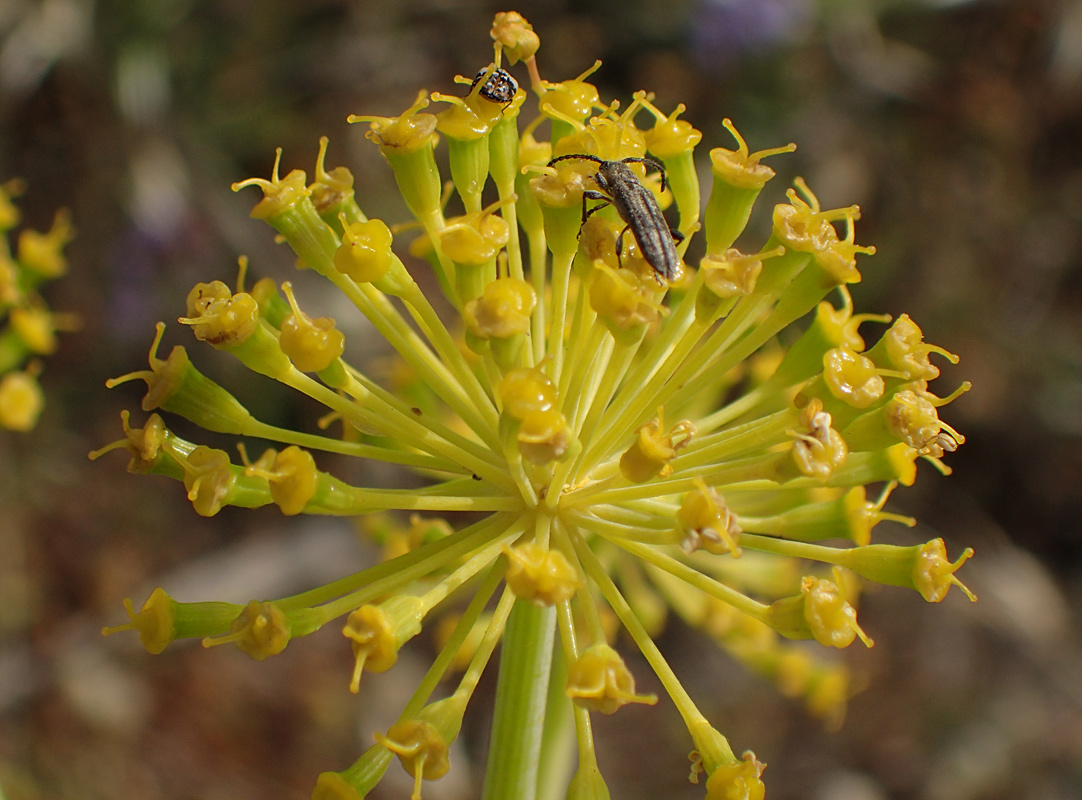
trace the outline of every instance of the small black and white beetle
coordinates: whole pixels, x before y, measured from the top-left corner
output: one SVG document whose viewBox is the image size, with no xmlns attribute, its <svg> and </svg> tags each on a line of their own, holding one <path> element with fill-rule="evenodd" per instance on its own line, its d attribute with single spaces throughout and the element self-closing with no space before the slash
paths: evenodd
<svg viewBox="0 0 1082 800">
<path fill-rule="evenodd" d="M 612 203 L 625 226 L 617 238 L 616 251 L 620 258 L 623 236 L 630 229 L 644 258 L 659 277 L 670 283 L 679 276 L 681 260 L 674 243 L 684 240 L 684 235 L 679 231 L 670 229 L 651 191 L 644 186 L 626 164 L 641 163 L 654 168 L 661 174 L 661 190 L 666 189 L 665 169 L 655 160 L 642 157 L 630 157 L 613 162 L 590 154 L 570 154 L 551 159 L 549 166 L 564 160 L 579 159 L 596 162 L 598 166 L 594 179 L 601 191 L 587 190 L 583 193 L 582 222 L 599 210 Z M 606 201 L 586 211 L 586 199 Z"/>
<path fill-rule="evenodd" d="M 491 102 L 503 104 L 505 108 L 512 103 L 519 88 L 517 80 L 507 71 L 498 67 L 486 67 L 478 72 L 470 86 L 471 93 L 478 83 L 485 79 L 477 94 Z M 488 79 L 484 78 L 488 73 Z"/>
</svg>

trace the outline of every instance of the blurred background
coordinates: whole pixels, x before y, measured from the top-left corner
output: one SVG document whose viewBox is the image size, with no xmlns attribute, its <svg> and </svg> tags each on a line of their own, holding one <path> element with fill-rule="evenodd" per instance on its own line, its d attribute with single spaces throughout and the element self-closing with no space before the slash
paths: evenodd
<svg viewBox="0 0 1082 800">
<path fill-rule="evenodd" d="M 0 180 L 22 176 L 30 186 L 19 202 L 28 227 L 47 229 L 57 207 L 70 207 L 78 234 L 68 250 L 71 272 L 46 290 L 51 307 L 83 318 L 44 366 L 48 408 L 33 433 L 0 433 L 0 785 L 8 800 L 51 798 L 307 798 L 318 772 L 345 768 L 390 721 L 427 662 L 428 644 L 414 646 L 387 675 L 366 677 L 359 697 L 347 695 L 349 656 L 336 630 L 326 630 L 258 665 L 234 649 L 179 645 L 153 658 L 130 635 L 102 639 L 100 628 L 123 621 L 122 597 L 140 604 L 157 584 L 181 600 L 272 597 L 332 579 L 371 558 L 344 521 L 283 519 L 275 508 L 198 517 L 175 481 L 127 475 L 119 453 L 90 463 L 86 452 L 120 437 L 119 410 L 138 408 L 142 383 L 106 391 L 104 379 L 144 367 L 155 321 L 170 322 L 161 355 L 178 342 L 266 421 L 311 427 L 317 411 L 246 381 L 245 372 L 193 343 L 174 321 L 197 280 L 235 281 L 237 255 L 250 255 L 253 275 L 303 281 L 267 226 L 247 217 L 258 192 L 231 193 L 231 182 L 270 173 L 275 147 L 284 147 L 283 168 L 313 170 L 319 135 L 332 139 L 328 166 L 349 165 L 366 212 L 393 221 L 407 218 L 389 169 L 349 113 L 398 115 L 422 88 L 456 94 L 454 74 L 472 75 L 492 59 L 488 28 L 499 5 L 465 0 L 0 0 Z M 755 150 L 797 141 L 797 153 L 769 161 L 780 176 L 768 186 L 753 226 L 769 225 L 767 209 L 800 174 L 827 207 L 860 203 L 857 242 L 877 246 L 853 292 L 859 311 L 910 313 L 931 341 L 962 356 L 935 388 L 943 395 L 968 378 L 975 388 L 943 412 L 967 438 L 944 478 L 924 463 L 915 487 L 895 493 L 889 508 L 920 518 L 917 530 L 877 528 L 888 541 L 915 542 L 943 536 L 952 557 L 972 546 L 978 553 L 960 574 L 981 600 L 972 605 L 957 591 L 936 607 L 903 590 L 875 590 L 862 600 L 861 621 L 877 646 L 846 652 L 864 681 L 841 731 L 831 732 L 675 622 L 661 641 L 701 707 L 738 749 L 753 748 L 763 761 L 771 800 L 1055 800 L 1082 797 L 1082 655 L 1079 645 L 1082 558 L 1082 3 L 1078 0 L 526 0 L 517 6 L 540 34 L 539 67 L 548 80 L 572 79 L 600 57 L 605 65 L 593 76 L 604 100 L 652 90 L 662 111 L 682 101 L 708 147 L 733 145 L 721 122 L 729 116 Z M 700 798 L 704 790 L 685 783 L 689 740 L 671 705 L 628 709 L 598 723 L 601 766 L 615 799 Z M 472 710 L 449 776 L 424 788 L 426 800 L 475 797 L 483 768 L 488 710 L 483 700 Z M 357 360 L 380 354 L 330 294 L 319 312 L 336 315 Z M 405 797 L 410 780 L 393 764 L 376 798 Z"/>
</svg>

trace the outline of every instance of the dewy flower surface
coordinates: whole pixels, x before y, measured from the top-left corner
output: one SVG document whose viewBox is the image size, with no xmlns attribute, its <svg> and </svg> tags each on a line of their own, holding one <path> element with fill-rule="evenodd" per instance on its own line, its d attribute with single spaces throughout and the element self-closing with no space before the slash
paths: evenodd
<svg viewBox="0 0 1082 800">
<path fill-rule="evenodd" d="M 951 353 L 927 343 L 912 319 L 854 314 L 847 289 L 874 248 L 856 244 L 857 206 L 826 210 L 800 179 L 774 208 L 768 241 L 735 246 L 772 171 L 762 160 L 790 152 L 794 145 L 753 152 L 728 120 L 733 141 L 710 151 L 711 185 L 701 188 L 693 156 L 701 137 L 677 108 L 667 115 L 640 91 L 626 104 L 602 101 L 587 76 L 555 83 L 541 78 L 536 56 L 541 41 L 521 16 L 508 11 L 494 23 L 495 59 L 481 75 L 521 62 L 538 110 L 526 115 L 527 89 L 460 76 L 466 95 L 420 94 L 400 117 L 352 117 L 381 150 L 422 233 L 410 244 L 391 235 L 403 220 L 368 219 L 346 168 L 325 169 L 328 141 L 322 140 L 312 183 L 300 170 L 237 183 L 263 192 L 252 214 L 268 222 L 306 267 L 332 282 L 391 344 L 402 361 L 393 382 L 381 383 L 343 357 L 350 345 L 333 320 L 311 309 L 289 283 L 198 284 L 181 318 L 199 340 L 231 354 L 253 371 L 323 404 L 344 430 L 341 438 L 274 427 L 257 420 L 224 388 L 201 374 L 182 346 L 159 358 L 160 327 L 146 369 L 112 381 L 145 380 L 147 421 L 110 447 L 130 451 L 129 470 L 180 480 L 198 513 L 276 504 L 284 514 L 362 515 L 387 554 L 379 565 L 295 596 L 248 603 L 177 603 L 161 588 L 117 630 L 134 630 L 153 653 L 179 638 L 198 637 L 208 646 L 230 642 L 259 661 L 330 623 L 344 632 L 342 687 L 358 691 L 364 673 L 393 670 L 400 647 L 438 620 L 443 648 L 401 715 L 350 768 L 320 775 L 313 798 L 364 798 L 396 757 L 414 780 L 414 798 L 449 769 L 448 752 L 482 671 L 500 645 L 500 673 L 484 797 L 564 796 L 549 765 L 539 765 L 545 737 L 573 725 L 578 748 L 578 771 L 563 777 L 570 798 L 608 797 L 594 753 L 590 714 L 657 700 L 635 692 L 635 678 L 612 644 L 617 620 L 687 724 L 694 783 L 704 775 L 707 798 L 762 798 L 764 765 L 750 752 L 737 753 L 700 711 L 653 640 L 671 611 L 830 724 L 839 724 L 851 689 L 845 664 L 789 640 L 812 640 L 834 649 L 873 641 L 857 621 L 855 601 L 862 579 L 909 588 L 938 603 L 947 592 L 970 550 L 951 563 L 941 540 L 904 546 L 871 543 L 878 522 L 914 522 L 882 510 L 893 488 L 913 484 L 918 458 L 950 472 L 940 459 L 964 441 L 937 413 L 968 385 L 941 399 L 928 388 Z M 414 471 L 427 480 L 420 490 L 352 486 L 321 468 L 326 452 L 370 459 Z M 181 439 L 156 412 L 179 415 L 209 430 L 276 443 L 254 460 Z M 402 261 L 422 255 L 455 313 L 441 318 Z M 641 241 L 672 236 L 681 263 L 663 272 Z M 655 194 L 674 231 L 627 205 L 642 187 Z M 625 161 L 633 176 L 621 184 L 598 178 L 600 162 Z M 446 146 L 454 194 L 447 195 L 435 155 Z M 462 670 L 456 688 L 434 700 L 437 683 Z M 465 609 L 441 605 L 462 588 L 473 597 Z M 868 347 L 860 329 L 870 322 L 886 330 Z"/>
</svg>

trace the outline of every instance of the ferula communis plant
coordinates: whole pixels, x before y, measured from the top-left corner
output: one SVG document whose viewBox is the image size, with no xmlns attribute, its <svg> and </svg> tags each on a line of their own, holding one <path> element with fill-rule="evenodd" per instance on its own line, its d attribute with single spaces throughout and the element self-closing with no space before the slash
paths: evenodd
<svg viewBox="0 0 1082 800">
<path fill-rule="evenodd" d="M 415 781 L 414 798 L 451 768 L 447 754 L 482 672 L 500 646 L 500 671 L 485 786 L 485 798 L 609 797 L 594 752 L 590 715 L 658 699 L 640 692 L 617 647 L 618 631 L 638 649 L 688 726 L 693 782 L 704 779 L 708 799 L 763 797 L 762 764 L 750 751 L 739 754 L 701 712 L 652 638 L 672 612 L 830 723 L 839 723 L 851 688 L 845 664 L 791 642 L 811 639 L 833 649 L 871 640 L 857 622 L 854 600 L 863 579 L 913 589 L 937 603 L 953 584 L 972 596 L 954 573 L 972 552 L 949 562 L 942 540 L 904 546 L 871 543 L 878 522 L 914 522 L 883 510 L 893 488 L 912 484 L 921 458 L 949 473 L 941 458 L 964 441 L 937 413 L 967 387 L 940 398 L 927 388 L 952 353 L 930 344 L 911 318 L 854 313 L 846 285 L 861 280 L 856 260 L 875 251 L 855 242 L 856 206 L 825 210 L 800 179 L 772 210 L 772 233 L 762 246 L 734 249 L 761 190 L 775 173 L 762 159 L 792 151 L 793 144 L 753 153 L 730 122 L 731 146 L 709 151 L 712 182 L 704 205 L 693 156 L 701 137 L 677 108 L 667 115 L 640 91 L 625 105 L 601 100 L 587 73 L 558 83 L 540 78 L 537 35 L 519 14 L 507 11 L 494 21 L 495 59 L 476 76 L 458 77 L 465 95 L 420 94 L 399 117 L 351 116 L 383 154 L 422 235 L 406 249 L 392 232 L 403 228 L 365 215 L 347 168 L 326 169 L 327 142 L 322 140 L 312 182 L 301 170 L 238 182 L 264 194 L 254 209 L 296 253 L 299 264 L 332 282 L 389 343 L 404 364 L 392 386 L 344 360 L 345 339 L 332 318 L 309 316 L 288 283 L 200 283 L 190 292 L 182 321 L 203 342 L 232 354 L 251 370 L 323 404 L 344 429 L 342 437 L 272 427 L 254 418 L 226 389 L 202 375 L 180 346 L 162 360 L 152 346 L 148 368 L 111 381 L 146 380 L 143 427 L 124 416 L 124 438 L 93 455 L 120 447 L 132 454 L 129 470 L 181 480 L 198 514 L 275 504 L 286 514 L 367 515 L 386 550 L 383 563 L 301 594 L 245 604 L 176 602 L 160 587 L 125 625 L 155 654 L 180 637 L 233 644 L 259 661 L 332 622 L 341 625 L 354 659 L 342 683 L 357 692 L 363 673 L 393 670 L 399 649 L 436 617 L 446 621 L 441 650 L 409 702 L 352 766 L 319 776 L 313 798 L 364 798 L 396 757 Z M 598 163 L 625 160 L 633 175 L 678 221 L 673 234 L 655 221 L 646 234 L 673 237 L 681 263 L 661 274 L 615 206 L 599 210 Z M 352 486 L 319 468 L 320 453 L 344 454 L 412 469 L 428 481 L 417 490 Z M 254 461 L 183 439 L 167 428 L 158 410 L 183 417 L 211 431 L 276 442 Z M 442 319 L 403 262 L 408 254 L 426 260 L 454 313 Z M 578 762 L 560 779 L 545 742 L 573 728 Z M 450 201 L 434 153 L 446 146 L 455 198 Z M 440 604 L 465 587 L 473 600 L 448 615 Z M 858 331 L 867 322 L 886 328 L 870 347 Z M 689 265 L 684 254 L 698 236 L 706 255 Z M 459 673 L 457 687 L 435 698 L 440 680 Z M 531 90 L 518 87 L 510 69 L 521 62 Z M 538 112 L 519 126 L 530 92 Z"/>
</svg>

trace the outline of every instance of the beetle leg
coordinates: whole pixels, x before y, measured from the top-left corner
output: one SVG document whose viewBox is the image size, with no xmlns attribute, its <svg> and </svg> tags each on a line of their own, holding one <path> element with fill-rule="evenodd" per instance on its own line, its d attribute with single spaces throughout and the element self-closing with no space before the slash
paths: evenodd
<svg viewBox="0 0 1082 800">
<path fill-rule="evenodd" d="M 686 237 L 683 232 L 675 228 L 670 228 L 670 234 L 673 239 L 676 243 L 680 243 L 684 241 Z"/>
<path fill-rule="evenodd" d="M 622 259 L 622 242 L 624 236 L 630 228 L 630 225 L 625 225 L 617 237 L 615 245 L 615 249 L 618 259 L 618 264 L 620 268 L 623 268 Z"/>
<path fill-rule="evenodd" d="M 603 193 L 593 190 L 585 190 L 582 197 L 583 205 L 582 216 L 580 226 L 586 222 L 589 216 L 611 204 L 611 200 Z M 588 210 L 586 205 L 587 199 L 605 201 Z"/>
</svg>

